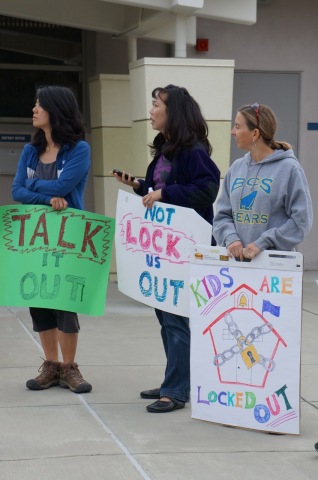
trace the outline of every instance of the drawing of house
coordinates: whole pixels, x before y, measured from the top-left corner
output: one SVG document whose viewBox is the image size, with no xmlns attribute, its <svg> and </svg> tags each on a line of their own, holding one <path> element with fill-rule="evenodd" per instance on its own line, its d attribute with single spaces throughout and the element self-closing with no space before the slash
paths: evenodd
<svg viewBox="0 0 318 480">
<path fill-rule="evenodd" d="M 220 383 L 243 385 L 264 388 L 267 379 L 271 371 L 278 367 L 275 360 L 280 345 L 287 347 L 285 342 L 272 325 L 253 305 L 257 292 L 246 284 L 242 284 L 229 294 L 233 301 L 233 305 L 222 313 L 203 331 L 203 335 L 210 334 L 213 352 L 212 362 L 217 371 Z"/>
</svg>

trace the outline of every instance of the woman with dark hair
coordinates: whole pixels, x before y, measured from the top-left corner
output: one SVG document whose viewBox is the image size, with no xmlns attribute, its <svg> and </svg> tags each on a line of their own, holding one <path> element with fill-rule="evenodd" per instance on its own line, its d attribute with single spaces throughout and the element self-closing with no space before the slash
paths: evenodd
<svg viewBox="0 0 318 480">
<path fill-rule="evenodd" d="M 213 219 L 213 205 L 219 189 L 220 171 L 210 157 L 212 149 L 208 139 L 208 128 L 197 103 L 185 88 L 181 88 L 170 84 L 164 88 L 156 88 L 152 93 L 152 107 L 150 111 L 150 120 L 153 129 L 160 131 L 150 147 L 154 158 L 148 167 L 145 179 L 134 179 L 129 175 L 125 180 L 125 172 L 120 175 L 114 173 L 118 181 L 133 187 L 135 192 L 142 197 L 143 204 L 149 208 L 157 201 L 193 209 L 212 225 Z M 146 408 L 151 413 L 163 413 L 182 408 L 189 399 L 190 387 L 190 331 L 188 318 L 160 310 L 155 308 L 156 315 L 161 326 L 161 334 L 167 361 L 164 379 L 160 387 L 140 392 L 142 398 L 158 400 Z"/>
<path fill-rule="evenodd" d="M 225 177 L 221 194 L 217 202 L 213 232 L 218 243 L 226 247 L 230 256 L 240 260 L 253 258 L 263 250 L 272 249 L 287 251 L 293 250 L 311 229 L 313 219 L 312 204 L 307 181 L 303 170 L 291 147 L 288 143 L 275 140 L 277 122 L 274 112 L 266 105 L 255 103 L 251 105 L 246 105 L 238 110 L 232 132 L 238 147 L 249 152 L 233 163 Z"/>
<path fill-rule="evenodd" d="M 68 208 L 84 209 L 84 192 L 90 166 L 90 147 L 84 140 L 85 136 L 83 124 L 76 99 L 72 91 L 68 88 L 60 86 L 42 86 L 37 89 L 33 114 L 33 125 L 36 129 L 32 143 L 24 146 L 18 165 L 12 188 L 13 199 L 24 204 L 38 204 L 51 205 L 54 210 L 62 210 Z M 26 386 L 32 390 L 43 390 L 55 385 L 67 388 L 76 393 L 88 392 L 93 388 L 82 376 L 75 361 L 79 328 L 77 313 L 36 307 L 31 307 L 30 312 L 33 323 L 33 330 L 38 332 L 45 355 L 45 360 L 39 370 L 40 374 L 35 378 L 27 381 Z M 58 361 L 58 350 L 60 346 L 63 362 Z"/>
</svg>

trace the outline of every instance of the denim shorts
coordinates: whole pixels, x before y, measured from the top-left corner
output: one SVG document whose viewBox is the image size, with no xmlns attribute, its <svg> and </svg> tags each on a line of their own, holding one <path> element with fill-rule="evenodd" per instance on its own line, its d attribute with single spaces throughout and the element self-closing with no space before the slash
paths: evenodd
<svg viewBox="0 0 318 480">
<path fill-rule="evenodd" d="M 31 307 L 29 308 L 33 323 L 33 330 L 36 332 L 41 332 L 49 330 L 56 328 L 64 333 L 78 333 L 80 329 L 77 313 L 52 309 L 41 308 L 37 307 Z"/>
</svg>

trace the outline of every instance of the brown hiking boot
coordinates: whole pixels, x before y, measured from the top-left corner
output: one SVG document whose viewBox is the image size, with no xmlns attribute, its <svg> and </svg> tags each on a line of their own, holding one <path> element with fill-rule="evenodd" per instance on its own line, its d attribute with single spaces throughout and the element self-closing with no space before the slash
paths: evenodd
<svg viewBox="0 0 318 480">
<path fill-rule="evenodd" d="M 26 382 L 26 387 L 32 390 L 40 390 L 50 388 L 48 387 L 59 385 L 60 371 L 61 362 L 56 362 L 45 360 L 43 364 L 39 368 L 40 375 L 33 379 L 31 379 Z"/>
<path fill-rule="evenodd" d="M 86 393 L 92 391 L 92 385 L 85 381 L 82 376 L 79 370 L 77 363 L 71 363 L 67 364 L 61 364 L 60 377 L 59 383 L 60 387 L 65 388 L 69 388 L 72 392 L 77 393 Z"/>
</svg>

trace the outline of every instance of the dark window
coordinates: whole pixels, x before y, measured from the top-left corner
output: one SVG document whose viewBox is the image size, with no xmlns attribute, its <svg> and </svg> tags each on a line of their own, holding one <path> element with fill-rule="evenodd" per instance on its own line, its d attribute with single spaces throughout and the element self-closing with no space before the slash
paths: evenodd
<svg viewBox="0 0 318 480">
<path fill-rule="evenodd" d="M 78 99 L 81 110 L 83 105 L 82 70 L 82 37 L 81 30 L 22 19 L 0 16 L 0 38 L 1 42 L 0 57 L 0 89 L 1 93 L 0 112 L 0 118 L 31 118 L 36 86 L 40 84 L 55 84 L 67 86 L 72 88 Z"/>
</svg>

